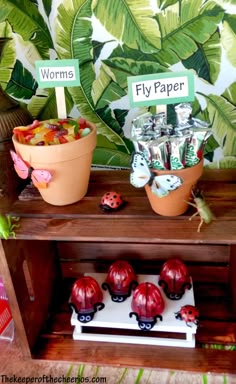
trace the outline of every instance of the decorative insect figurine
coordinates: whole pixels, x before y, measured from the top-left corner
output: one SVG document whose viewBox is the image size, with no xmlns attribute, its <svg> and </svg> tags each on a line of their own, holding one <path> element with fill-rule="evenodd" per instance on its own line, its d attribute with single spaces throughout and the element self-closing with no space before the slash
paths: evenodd
<svg viewBox="0 0 236 384">
<path fill-rule="evenodd" d="M 200 232 L 201 228 L 201 227 L 203 223 L 210 224 L 211 222 L 215 217 L 211 210 L 209 206 L 202 195 L 203 194 L 198 193 L 198 195 L 195 195 L 193 191 L 192 192 L 194 203 L 188 202 L 187 203 L 192 206 L 196 208 L 198 210 L 188 219 L 191 220 L 192 220 L 192 218 L 198 215 L 200 216 L 200 222 L 198 226 L 197 232 Z"/>
<path fill-rule="evenodd" d="M 140 329 L 144 331 L 148 331 L 152 329 L 156 323 L 159 318 L 160 322 L 163 319 L 162 314 L 165 308 L 165 303 L 162 297 L 161 292 L 158 287 L 154 284 L 149 282 L 144 282 L 139 284 L 133 293 L 131 304 L 132 312 L 129 313 L 130 319 L 133 315 L 135 317 L 137 322 Z"/>
<path fill-rule="evenodd" d="M 90 322 L 93 318 L 96 312 L 101 310 L 106 306 L 103 302 L 103 293 L 97 281 L 93 277 L 89 276 L 82 276 L 75 281 L 73 285 L 71 295 L 69 301 L 69 307 L 74 310 L 77 314 L 77 318 L 80 322 L 85 323 Z"/>
<path fill-rule="evenodd" d="M 13 229 L 19 227 L 19 224 L 14 223 L 11 221 L 18 222 L 20 218 L 12 217 L 8 216 L 0 215 L 0 236 L 2 236 L 6 241 L 11 236 L 16 239 L 16 235 Z"/>
<path fill-rule="evenodd" d="M 163 197 L 169 194 L 169 192 L 174 190 L 180 187 L 183 182 L 181 178 L 173 174 L 157 175 L 149 169 L 148 165 L 146 160 L 142 154 L 138 152 L 134 152 L 132 156 L 131 163 L 131 169 L 132 171 L 130 175 L 130 182 L 134 187 L 139 188 L 143 187 L 147 184 L 149 184 L 153 193 L 159 197 Z"/>
<path fill-rule="evenodd" d="M 199 319 L 199 312 L 197 308 L 195 306 L 191 305 L 186 305 L 181 307 L 180 311 L 176 312 L 175 314 L 175 318 L 181 320 L 185 321 L 186 325 L 190 327 L 191 327 L 191 323 L 192 324 L 198 325 Z"/>
<path fill-rule="evenodd" d="M 48 184 L 51 180 L 52 176 L 50 172 L 46 170 L 33 169 L 29 164 L 20 157 L 20 155 L 11 150 L 10 152 L 14 165 L 15 170 L 19 177 L 23 179 L 31 178 L 33 183 L 36 188 L 41 188 L 43 189 L 47 188 Z"/>
<path fill-rule="evenodd" d="M 109 191 L 102 196 L 100 206 L 104 211 L 115 211 L 122 208 L 123 207 L 125 203 L 121 195 L 118 193 L 114 191 Z"/>
<path fill-rule="evenodd" d="M 102 285 L 102 288 L 109 291 L 111 298 L 113 302 L 120 303 L 124 301 L 131 295 L 132 291 L 136 288 L 138 284 L 136 275 L 130 263 L 124 260 L 117 260 L 110 265 L 107 276 L 105 280 Z"/>
<path fill-rule="evenodd" d="M 183 261 L 177 258 L 169 258 L 163 265 L 160 271 L 159 279 L 158 284 L 162 287 L 165 294 L 170 300 L 180 300 L 183 296 L 186 290 L 192 288 L 191 279 L 187 267 Z"/>
</svg>

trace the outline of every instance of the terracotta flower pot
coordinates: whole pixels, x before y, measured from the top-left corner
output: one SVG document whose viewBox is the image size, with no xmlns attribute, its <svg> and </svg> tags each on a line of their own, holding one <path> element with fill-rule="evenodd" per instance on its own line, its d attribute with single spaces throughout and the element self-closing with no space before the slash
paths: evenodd
<svg viewBox="0 0 236 384">
<path fill-rule="evenodd" d="M 83 198 L 87 192 L 90 174 L 92 158 L 93 152 L 96 146 L 96 127 L 92 122 L 87 122 L 87 125 L 92 131 L 86 136 L 78 140 L 69 143 L 47 146 L 33 146 L 19 143 L 13 135 L 13 142 L 16 152 L 19 153 L 23 160 L 29 163 L 33 169 L 37 169 L 48 170 L 52 175 L 52 179 L 45 189 L 39 189 L 40 194 L 45 201 L 53 205 L 61 206 L 71 204 L 77 202 Z"/>
<path fill-rule="evenodd" d="M 201 176 L 203 171 L 203 159 L 195 166 L 178 170 L 159 170 L 155 172 L 159 175 L 172 174 L 178 176 L 183 180 L 183 184 L 179 188 L 175 190 L 170 192 L 167 196 L 159 197 L 153 193 L 149 185 L 146 185 L 145 188 L 148 199 L 153 210 L 160 215 L 167 216 L 177 216 L 182 214 L 187 211 L 189 206 L 187 202 L 191 195 L 191 191 L 193 187 Z"/>
</svg>

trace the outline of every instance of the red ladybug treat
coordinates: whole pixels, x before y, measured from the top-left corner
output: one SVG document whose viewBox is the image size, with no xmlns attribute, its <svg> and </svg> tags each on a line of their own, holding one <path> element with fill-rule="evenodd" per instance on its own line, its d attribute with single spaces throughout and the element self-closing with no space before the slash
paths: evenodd
<svg viewBox="0 0 236 384">
<path fill-rule="evenodd" d="M 86 323 L 92 320 L 94 316 L 94 313 L 98 311 L 103 309 L 105 305 L 102 301 L 103 299 L 103 294 L 101 289 L 97 281 L 93 277 L 87 276 L 83 276 L 76 280 L 72 288 L 72 291 L 69 303 L 70 308 L 75 310 L 78 316 L 77 317 L 80 322 Z"/>
<path fill-rule="evenodd" d="M 102 285 L 102 288 L 109 291 L 111 298 L 113 302 L 122 302 L 131 295 L 131 291 L 136 288 L 138 284 L 137 281 L 136 275 L 131 265 L 127 261 L 121 260 L 117 260 L 109 267 L 108 274 L 105 281 Z"/>
<path fill-rule="evenodd" d="M 124 201 L 121 195 L 118 193 L 114 191 L 109 191 L 102 196 L 101 201 L 101 205 L 100 203 L 101 208 L 105 211 L 114 211 L 119 209 L 124 205 Z"/>
<path fill-rule="evenodd" d="M 159 280 L 158 284 L 162 287 L 167 297 L 172 300 L 177 300 L 181 299 L 184 294 L 186 289 L 191 289 L 192 286 L 190 277 L 186 266 L 180 259 L 176 258 L 171 258 L 165 262 L 162 267 L 160 273 Z"/>
<path fill-rule="evenodd" d="M 138 285 L 133 294 L 132 302 L 131 303 L 131 307 L 133 311 L 129 313 L 129 317 L 135 316 L 138 323 L 139 329 L 148 331 L 153 328 L 156 323 L 158 317 L 162 322 L 162 317 L 161 313 L 164 311 L 165 305 L 163 298 L 159 289 L 155 284 L 149 282 L 145 282 Z"/>
<path fill-rule="evenodd" d="M 191 305 L 186 305 L 182 307 L 181 307 L 180 311 L 176 313 L 175 314 L 176 319 L 179 319 L 185 321 L 187 326 L 191 327 L 190 323 L 197 325 L 199 320 L 199 312 L 197 308 L 195 306 Z"/>
</svg>

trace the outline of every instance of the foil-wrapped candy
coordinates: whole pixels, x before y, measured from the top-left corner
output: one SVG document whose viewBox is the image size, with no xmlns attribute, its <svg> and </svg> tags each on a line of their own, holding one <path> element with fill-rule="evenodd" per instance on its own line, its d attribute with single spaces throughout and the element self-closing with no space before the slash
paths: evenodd
<svg viewBox="0 0 236 384">
<path fill-rule="evenodd" d="M 149 166 L 155 169 L 160 170 L 170 169 L 174 170 L 194 166 L 202 159 L 204 147 L 208 138 L 212 133 L 207 123 L 198 119 L 192 117 L 192 108 L 190 103 L 181 103 L 175 107 L 177 124 L 173 126 L 167 123 L 165 112 L 158 113 L 153 115 L 149 112 L 141 115 L 132 121 L 131 136 L 136 151 L 142 153 Z"/>
</svg>

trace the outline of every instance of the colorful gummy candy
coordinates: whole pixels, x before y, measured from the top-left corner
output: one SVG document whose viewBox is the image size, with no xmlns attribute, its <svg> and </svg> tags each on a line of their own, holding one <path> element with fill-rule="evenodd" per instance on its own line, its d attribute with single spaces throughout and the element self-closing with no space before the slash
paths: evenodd
<svg viewBox="0 0 236 384">
<path fill-rule="evenodd" d="M 25 126 L 21 126 L 13 128 L 13 133 L 15 136 L 17 141 L 23 144 L 38 146 L 51 145 L 61 144 L 71 142 L 87 136 L 92 130 L 89 128 L 85 119 L 81 118 L 77 120 L 68 118 L 66 119 L 53 119 L 42 121 L 34 120 L 32 124 Z"/>
</svg>

